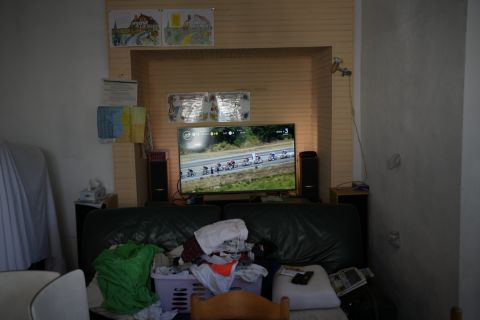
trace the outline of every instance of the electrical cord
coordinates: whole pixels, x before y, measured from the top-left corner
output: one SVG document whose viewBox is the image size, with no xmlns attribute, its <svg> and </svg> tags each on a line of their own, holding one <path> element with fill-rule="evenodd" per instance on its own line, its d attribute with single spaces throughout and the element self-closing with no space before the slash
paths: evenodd
<svg viewBox="0 0 480 320">
<path fill-rule="evenodd" d="M 353 107 L 352 88 L 351 81 L 351 76 L 348 76 L 349 93 L 350 103 L 350 110 L 355 130 L 355 133 L 357 137 L 359 143 L 361 156 L 362 160 L 365 177 L 363 178 L 368 181 L 368 177 L 366 163 L 363 145 L 360 136 L 357 124 L 355 118 L 355 112 Z"/>
<path fill-rule="evenodd" d="M 177 179 L 176 190 L 177 188 L 176 192 L 172 195 L 172 199 L 171 202 L 174 203 L 177 201 L 181 201 L 186 202 L 187 199 L 183 197 L 181 193 L 180 192 L 180 178 L 181 180 L 180 176 L 178 180 Z M 179 198 L 176 197 L 178 194 Z"/>
<path fill-rule="evenodd" d="M 368 178 L 366 163 L 363 145 L 360 136 L 357 124 L 355 118 L 355 111 L 353 105 L 351 77 L 351 74 L 347 74 L 348 80 L 349 97 L 350 107 L 350 111 L 355 131 L 354 131 L 359 143 L 360 150 L 365 178 L 366 181 Z M 335 186 L 336 189 L 348 188 L 356 184 L 354 183 L 367 185 L 367 183 L 363 181 L 353 181 L 349 181 L 343 182 Z M 346 76 L 343 73 L 342 76 Z"/>
</svg>

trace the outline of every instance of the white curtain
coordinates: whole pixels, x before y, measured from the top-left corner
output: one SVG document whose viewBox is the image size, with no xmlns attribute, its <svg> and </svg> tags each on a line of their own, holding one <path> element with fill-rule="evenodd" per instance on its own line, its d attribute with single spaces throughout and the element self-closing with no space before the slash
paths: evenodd
<svg viewBox="0 0 480 320">
<path fill-rule="evenodd" d="M 46 259 L 46 269 L 59 272 L 65 272 L 65 262 L 62 252 L 54 203 L 45 157 L 39 148 L 9 143 L 0 141 L 0 271 L 15 270 L 26 270 L 33 263 Z"/>
</svg>

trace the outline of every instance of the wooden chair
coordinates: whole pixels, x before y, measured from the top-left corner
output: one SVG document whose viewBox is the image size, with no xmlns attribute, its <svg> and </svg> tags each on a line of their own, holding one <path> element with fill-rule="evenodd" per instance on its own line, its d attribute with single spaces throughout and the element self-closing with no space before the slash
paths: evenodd
<svg viewBox="0 0 480 320">
<path fill-rule="evenodd" d="M 289 302 L 287 297 L 283 297 L 278 305 L 267 299 L 254 293 L 239 290 L 237 291 L 232 291 L 222 294 L 213 297 L 202 301 L 197 295 L 193 294 L 191 298 L 191 320 L 225 320 L 229 319 L 244 320 L 289 320 Z"/>
</svg>

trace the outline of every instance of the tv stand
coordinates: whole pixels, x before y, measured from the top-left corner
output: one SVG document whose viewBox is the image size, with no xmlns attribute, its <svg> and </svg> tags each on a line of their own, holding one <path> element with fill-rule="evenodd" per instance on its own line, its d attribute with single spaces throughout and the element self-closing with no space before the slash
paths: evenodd
<svg viewBox="0 0 480 320">
<path fill-rule="evenodd" d="M 224 194 L 220 195 L 204 195 L 203 198 L 203 204 L 206 204 L 217 205 L 223 208 L 223 206 L 229 203 L 249 202 L 253 202 L 252 201 L 251 195 L 247 194 Z"/>
<path fill-rule="evenodd" d="M 230 202 L 250 202 L 251 200 L 251 195 L 247 194 L 223 194 L 221 195 L 203 195 L 203 201 L 204 203 L 213 202 L 223 201 Z"/>
<path fill-rule="evenodd" d="M 222 207 L 226 204 L 231 203 L 247 202 L 276 203 L 306 203 L 310 202 L 307 198 L 303 198 L 294 196 L 283 195 L 279 193 L 275 194 L 267 194 L 233 194 L 211 195 L 204 195 L 202 203 L 207 204 L 218 205 Z"/>
</svg>

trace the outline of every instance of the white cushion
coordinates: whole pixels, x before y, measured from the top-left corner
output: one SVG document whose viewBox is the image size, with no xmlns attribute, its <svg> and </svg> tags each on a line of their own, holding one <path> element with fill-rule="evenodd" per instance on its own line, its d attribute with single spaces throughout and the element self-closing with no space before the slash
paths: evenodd
<svg viewBox="0 0 480 320">
<path fill-rule="evenodd" d="M 285 296 L 289 298 L 290 310 L 320 309 L 335 308 L 340 306 L 340 301 L 330 283 L 328 275 L 321 265 L 309 265 L 302 268 L 306 271 L 314 271 L 313 275 L 307 285 L 300 285 L 291 283 L 292 277 L 280 274 L 280 270 L 276 273 L 273 281 L 272 298 L 274 302 L 279 303 L 282 297 Z"/>
</svg>

